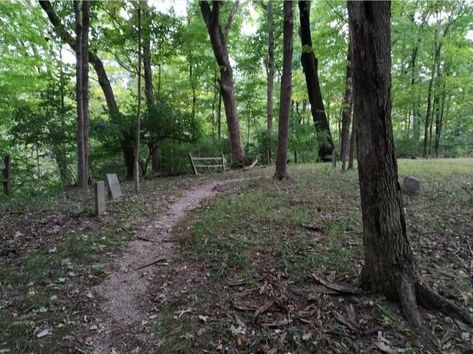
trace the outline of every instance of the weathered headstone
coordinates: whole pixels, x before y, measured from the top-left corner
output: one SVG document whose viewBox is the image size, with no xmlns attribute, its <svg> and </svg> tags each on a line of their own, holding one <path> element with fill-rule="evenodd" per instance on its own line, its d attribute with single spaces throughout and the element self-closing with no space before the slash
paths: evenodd
<svg viewBox="0 0 473 354">
<path fill-rule="evenodd" d="M 104 214 L 105 212 L 106 207 L 105 194 L 105 186 L 104 181 L 98 181 L 96 182 L 95 183 L 95 214 L 96 216 L 100 216 Z"/>
<path fill-rule="evenodd" d="M 405 194 L 414 195 L 418 194 L 420 190 L 420 182 L 418 179 L 411 177 L 408 176 L 404 177 L 402 190 Z"/>
<path fill-rule="evenodd" d="M 106 181 L 110 197 L 113 199 L 121 198 L 122 194 L 121 188 L 120 186 L 117 175 L 115 174 L 106 174 Z"/>
</svg>

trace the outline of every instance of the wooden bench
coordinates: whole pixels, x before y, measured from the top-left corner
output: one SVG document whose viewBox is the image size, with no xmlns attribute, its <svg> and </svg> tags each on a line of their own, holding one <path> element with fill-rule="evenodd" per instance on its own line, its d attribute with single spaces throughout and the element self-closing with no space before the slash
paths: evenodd
<svg viewBox="0 0 473 354">
<path fill-rule="evenodd" d="M 4 160 L 0 162 L 0 182 L 3 183 L 4 191 L 5 195 L 10 195 L 11 193 L 11 160 L 10 156 L 5 156 Z"/>
<path fill-rule="evenodd" d="M 194 174 L 197 175 L 199 174 L 197 168 L 217 168 L 221 170 L 221 172 L 225 172 L 225 159 L 223 154 L 219 157 L 196 157 L 192 156 L 189 152 L 189 157 L 191 165 L 193 169 Z"/>
</svg>

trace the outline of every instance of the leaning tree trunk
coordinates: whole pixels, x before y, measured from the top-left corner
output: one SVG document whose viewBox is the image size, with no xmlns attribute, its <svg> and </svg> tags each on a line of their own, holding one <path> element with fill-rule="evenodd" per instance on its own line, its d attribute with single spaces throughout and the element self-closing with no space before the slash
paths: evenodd
<svg viewBox="0 0 473 354">
<path fill-rule="evenodd" d="M 349 140 L 351 120 L 353 102 L 352 97 L 352 85 L 351 62 L 351 41 L 349 40 L 347 59 L 346 72 L 345 91 L 343 101 L 342 119 L 341 140 L 341 148 L 342 170 L 344 171 L 346 167 L 347 162 L 349 153 Z"/>
<path fill-rule="evenodd" d="M 212 8 L 207 0 L 202 0 L 200 4 L 201 11 L 208 31 L 215 58 L 220 69 L 220 77 L 219 84 L 225 111 L 230 138 L 232 155 L 232 168 L 243 167 L 246 159 L 242 137 L 240 129 L 238 114 L 234 90 L 233 71 L 230 64 L 226 42 L 226 37 L 234 12 L 231 13 L 225 29 L 222 29 L 220 22 L 220 10 L 221 2 L 216 0 L 212 1 Z"/>
<path fill-rule="evenodd" d="M 287 169 L 288 132 L 291 103 L 292 79 L 292 65 L 293 43 L 293 1 L 285 1 L 283 6 L 284 10 L 283 39 L 283 70 L 281 79 L 280 102 L 279 118 L 278 137 L 278 152 L 276 164 L 276 168 L 274 178 L 281 180 L 288 178 Z"/>
<path fill-rule="evenodd" d="M 78 162 L 78 183 L 80 188 L 86 190 L 88 187 L 88 100 L 88 50 L 89 12 L 89 1 L 74 1 L 74 6 L 76 30 L 76 88 L 77 110 L 77 140 Z"/>
<path fill-rule="evenodd" d="M 106 102 L 111 119 L 115 121 L 119 120 L 121 114 L 119 110 L 111 84 L 102 62 L 95 52 L 88 48 L 88 54 L 90 63 L 92 64 L 96 72 L 99 85 L 101 86 Z M 46 0 L 40 0 L 39 3 L 45 12 L 54 28 L 57 35 L 75 51 L 77 48 L 76 41 L 65 28 L 55 11 L 50 1 Z M 127 175 L 127 179 L 132 179 L 133 173 L 134 155 L 129 153 L 130 149 L 133 151 L 133 137 L 126 139 L 131 136 L 125 131 L 120 131 L 119 143 L 122 148 L 123 155 L 125 163 Z"/>
<path fill-rule="evenodd" d="M 365 253 L 365 261 L 361 275 L 362 286 L 366 289 L 383 294 L 390 299 L 399 301 L 405 318 L 414 331 L 428 344 L 433 346 L 429 332 L 424 326 L 417 308 L 417 300 L 421 305 L 433 306 L 456 315 L 472 325 L 471 316 L 429 289 L 420 281 L 407 235 L 405 218 L 401 190 L 398 180 L 397 162 L 395 155 L 391 114 L 391 49 L 390 26 L 390 2 L 349 1 L 348 5 L 349 23 L 352 36 L 352 52 L 354 95 L 354 115 L 357 127 L 358 165 L 363 225 L 363 238 Z"/>
<path fill-rule="evenodd" d="M 273 26 L 274 26 L 272 5 L 272 1 L 269 1 L 266 10 L 268 25 L 268 53 L 266 66 L 267 76 L 267 127 L 268 137 L 270 138 L 272 134 L 273 116 L 273 97 L 274 75 L 274 31 Z M 269 165 L 272 161 L 272 157 L 271 144 L 267 151 L 267 161 Z"/>
<path fill-rule="evenodd" d="M 313 51 L 310 27 L 310 1 L 299 1 L 300 19 L 300 35 L 302 47 L 301 61 L 306 80 L 308 95 L 311 106 L 311 111 L 314 122 L 318 130 L 324 135 L 325 139 L 319 150 L 319 159 L 323 161 L 327 161 L 331 160 L 331 156 L 334 146 L 330 130 L 328 119 L 325 110 L 321 92 L 318 74 L 318 61 Z"/>
</svg>

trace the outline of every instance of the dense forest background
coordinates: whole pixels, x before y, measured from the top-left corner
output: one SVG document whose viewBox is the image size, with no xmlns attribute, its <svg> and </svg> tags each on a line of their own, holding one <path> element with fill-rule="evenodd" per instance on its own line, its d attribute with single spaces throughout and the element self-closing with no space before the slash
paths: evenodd
<svg viewBox="0 0 473 354">
<path fill-rule="evenodd" d="M 141 132 L 140 167 L 142 175 L 179 174 L 189 171 L 188 153 L 204 156 L 230 155 L 230 145 L 221 94 L 218 83 L 219 71 L 198 2 L 181 1 L 172 6 L 165 2 L 143 2 L 143 17 L 139 32 L 136 8 L 131 2 L 114 1 L 110 2 L 91 2 L 90 48 L 103 63 L 114 92 L 117 108 L 116 112 L 111 112 L 93 66 L 98 64 L 91 59 L 89 108 L 90 112 L 89 169 L 92 178 L 100 178 L 108 171 L 127 178 L 127 167 L 123 158 L 128 146 L 133 151 L 137 102 L 138 52 L 138 32 L 142 34 L 144 59 L 143 84 L 144 93 Z M 1 1 L 0 8 L 0 155 L 12 155 L 14 170 L 14 187 L 17 192 L 29 192 L 68 186 L 77 182 L 75 78 L 75 56 L 70 47 L 55 31 L 45 12 L 37 2 L 21 1 Z M 392 4 L 393 109 L 392 114 L 398 157 L 467 156 L 473 155 L 473 3 L 450 1 L 399 1 Z M 276 151 L 277 129 L 267 130 L 268 49 L 270 24 L 274 41 L 274 123 L 277 127 L 279 91 L 282 71 L 282 2 L 273 2 L 270 11 L 267 2 L 243 2 L 237 7 L 225 2 L 221 10 L 221 23 L 234 16 L 226 40 L 234 74 L 236 100 L 246 157 L 251 160 L 259 156 L 262 162 L 268 162 L 267 149 Z M 340 152 L 348 51 L 348 21 L 345 1 L 317 1 L 312 4 L 310 22 L 324 105 L 335 147 Z M 315 162 L 318 158 L 318 148 L 326 137 L 316 130 L 311 115 L 300 57 L 303 52 L 299 36 L 295 36 L 288 159 L 292 162 Z M 67 32 L 74 33 L 74 13 L 72 1 L 54 1 L 53 8 Z M 152 87 L 146 88 L 146 75 L 151 75 Z M 299 21 L 294 20 L 295 34 L 299 33 Z"/>
</svg>

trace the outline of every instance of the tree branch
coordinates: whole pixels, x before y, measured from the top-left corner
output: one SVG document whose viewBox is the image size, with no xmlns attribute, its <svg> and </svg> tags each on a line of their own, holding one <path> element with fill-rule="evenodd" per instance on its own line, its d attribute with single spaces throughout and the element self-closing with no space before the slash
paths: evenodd
<svg viewBox="0 0 473 354">
<path fill-rule="evenodd" d="M 236 14 L 239 4 L 239 0 L 236 0 L 233 4 L 228 18 L 223 30 L 223 34 L 225 38 L 227 36 L 231 26 L 233 20 Z M 217 2 L 219 1 L 214 1 L 214 3 Z"/>
</svg>

